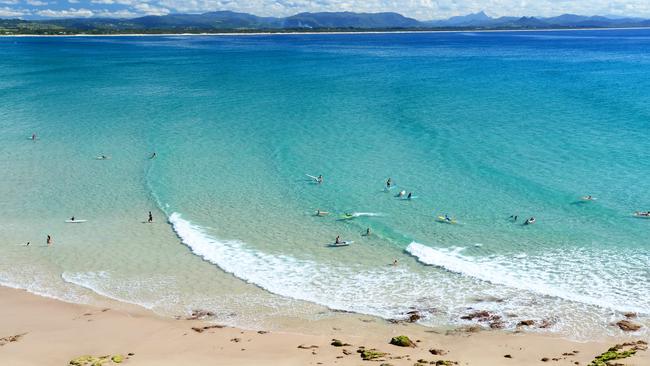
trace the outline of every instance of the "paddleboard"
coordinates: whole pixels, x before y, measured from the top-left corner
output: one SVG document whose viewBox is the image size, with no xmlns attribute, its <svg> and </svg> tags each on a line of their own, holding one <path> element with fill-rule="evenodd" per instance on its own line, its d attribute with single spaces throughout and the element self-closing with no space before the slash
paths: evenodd
<svg viewBox="0 0 650 366">
<path fill-rule="evenodd" d="M 637 218 L 648 219 L 650 219 L 650 215 L 642 215 L 638 212 L 634 212 L 636 213 L 633 213 L 633 216 Z"/>
<path fill-rule="evenodd" d="M 88 221 L 86 220 L 80 220 L 74 219 L 76 220 L 65 220 L 66 223 L 83 223 Z"/>
<path fill-rule="evenodd" d="M 318 177 L 308 174 L 305 174 L 306 176 L 314 180 L 314 181 L 318 181 Z"/>
<path fill-rule="evenodd" d="M 445 223 L 450 224 L 455 224 L 458 222 L 454 219 L 448 220 L 444 217 L 442 216 L 438 216 L 436 219 L 437 222 Z"/>
<path fill-rule="evenodd" d="M 112 158 L 108 156 L 104 157 L 98 156 L 94 158 L 97 160 L 108 160 Z"/>
<path fill-rule="evenodd" d="M 331 247 L 341 247 L 348 246 L 353 243 L 355 242 L 353 241 L 343 241 L 337 244 L 335 243 L 332 243 L 327 246 Z"/>
</svg>

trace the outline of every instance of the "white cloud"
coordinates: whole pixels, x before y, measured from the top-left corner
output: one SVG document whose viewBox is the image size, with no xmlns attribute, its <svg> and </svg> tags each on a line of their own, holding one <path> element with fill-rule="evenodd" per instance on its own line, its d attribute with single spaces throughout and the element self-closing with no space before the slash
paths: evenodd
<svg viewBox="0 0 650 366">
<path fill-rule="evenodd" d="M 71 8 L 67 10 L 52 10 L 50 9 L 40 10 L 35 13 L 43 17 L 60 18 L 82 18 L 91 17 L 95 14 L 91 10 L 82 8 L 78 9 Z"/>
<path fill-rule="evenodd" d="M 7 7 L 0 7 L 0 17 L 9 17 L 13 18 L 17 17 L 21 17 L 29 14 L 30 13 L 26 11 L 21 9 L 14 9 Z"/>
<path fill-rule="evenodd" d="M 163 7 L 153 6 L 148 3 L 144 2 L 136 4 L 132 7 L 139 13 L 140 13 L 148 15 L 165 15 L 170 13 L 169 9 Z"/>
<path fill-rule="evenodd" d="M 491 16 L 552 16 L 567 13 L 586 15 L 611 15 L 645 17 L 650 17 L 650 0 L 60 0 L 59 3 L 80 4 L 73 6 L 83 12 L 79 16 L 90 16 L 89 12 L 106 14 L 113 12 L 120 14 L 147 15 L 162 15 L 179 12 L 186 13 L 199 13 L 220 10 L 228 10 L 246 12 L 262 16 L 287 16 L 302 12 L 335 11 L 380 12 L 390 11 L 423 20 L 446 18 L 457 15 L 463 15 L 484 10 Z M 49 0 L 0 0 L 0 4 L 15 5 L 21 2 L 31 4 L 32 8 L 40 6 Z M 71 10 L 52 9 L 43 13 L 64 16 L 72 14 Z"/>
<path fill-rule="evenodd" d="M 107 18 L 131 18 L 136 17 L 139 15 L 129 10 L 108 11 L 110 10 L 105 10 L 95 11 L 94 16 L 98 17 Z"/>
</svg>

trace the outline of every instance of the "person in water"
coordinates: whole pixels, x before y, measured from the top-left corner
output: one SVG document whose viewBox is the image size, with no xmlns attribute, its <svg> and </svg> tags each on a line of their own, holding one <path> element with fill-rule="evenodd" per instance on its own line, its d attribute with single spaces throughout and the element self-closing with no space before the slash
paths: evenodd
<svg viewBox="0 0 650 366">
<path fill-rule="evenodd" d="M 386 186 L 389 190 L 391 187 L 392 183 L 392 179 L 390 178 L 388 178 L 386 184 Z"/>
<path fill-rule="evenodd" d="M 399 192 L 397 196 L 398 198 L 402 198 L 405 194 L 406 192 L 403 190 Z"/>
<path fill-rule="evenodd" d="M 451 221 L 451 218 L 446 214 L 445 213 L 445 217 L 444 217 L 446 221 Z"/>
<path fill-rule="evenodd" d="M 366 234 L 364 235 L 369 236 L 371 235 L 371 231 L 369 227 L 368 229 L 367 227 Z"/>
<path fill-rule="evenodd" d="M 409 192 L 407 198 L 408 199 L 410 200 L 412 197 L 412 192 Z"/>
<path fill-rule="evenodd" d="M 48 246 L 52 244 L 52 239 L 50 235 L 47 235 L 47 237 L 46 242 Z"/>
<path fill-rule="evenodd" d="M 70 220 L 73 221 L 75 221 L 75 217 L 73 215 Z"/>
<path fill-rule="evenodd" d="M 35 133 L 33 133 L 31 139 L 33 141 L 35 141 L 37 137 Z"/>
<path fill-rule="evenodd" d="M 335 240 L 335 244 L 341 244 L 340 237 L 341 236 L 337 236 Z"/>
<path fill-rule="evenodd" d="M 319 175 L 317 178 L 317 182 L 318 184 L 322 184 L 324 180 L 322 175 Z"/>
<path fill-rule="evenodd" d="M 398 264 L 398 260 L 396 259 L 395 258 L 392 264 L 394 266 L 396 266 Z"/>
<path fill-rule="evenodd" d="M 153 159 L 157 157 L 157 156 L 156 152 L 153 152 L 149 159 Z"/>
<path fill-rule="evenodd" d="M 152 223 L 153 222 L 153 218 L 152 213 L 150 210 L 148 213 L 148 223 Z"/>
</svg>

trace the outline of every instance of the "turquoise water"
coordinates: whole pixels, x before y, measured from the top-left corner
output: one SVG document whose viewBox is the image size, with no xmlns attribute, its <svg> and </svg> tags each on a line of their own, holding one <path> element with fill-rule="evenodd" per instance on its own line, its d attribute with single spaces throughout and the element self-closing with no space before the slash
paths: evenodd
<svg viewBox="0 0 650 366">
<path fill-rule="evenodd" d="M 94 302 L 98 294 L 142 305 L 171 316 L 197 307 L 217 309 L 224 319 L 240 324 L 287 316 L 316 316 L 323 306 L 394 318 L 414 308 L 429 309 L 422 324 L 435 326 L 459 324 L 468 307 L 491 310 L 505 316 L 508 328 L 523 319 L 551 319 L 553 331 L 585 339 L 618 332 L 608 325 L 624 311 L 637 311 L 645 324 L 650 313 L 650 259 L 647 236 L 650 220 L 635 218 L 631 212 L 650 209 L 647 153 L 650 149 L 650 30 L 611 31 L 267 36 L 0 38 L 0 170 L 0 209 L 5 223 L 0 231 L 0 283 L 72 301 Z M 341 249 L 326 246 L 338 235 L 355 243 Z M 446 213 L 458 220 L 455 226 L 434 221 Z M 400 190 L 414 193 L 415 199 L 405 201 L 394 196 Z M 90 221 L 82 224 L 64 224 L 71 215 Z M 324 175 L 324 184 L 314 184 L 306 175 Z M 385 193 L 384 184 L 389 176 L 398 187 Z M 143 224 L 149 210 L 154 211 L 155 224 Z M 339 220 L 344 212 L 356 213 L 354 220 Z M 53 247 L 43 245 L 47 233 L 54 237 Z M 332 213 L 325 217 L 313 216 L 316 208 Z M 534 225 L 521 225 L 531 215 L 538 219 Z M 597 201 L 581 201 L 583 195 L 593 195 Z M 95 160 L 100 154 L 110 155 L 111 160 Z M 360 235 L 371 227 L 371 237 Z"/>
</svg>

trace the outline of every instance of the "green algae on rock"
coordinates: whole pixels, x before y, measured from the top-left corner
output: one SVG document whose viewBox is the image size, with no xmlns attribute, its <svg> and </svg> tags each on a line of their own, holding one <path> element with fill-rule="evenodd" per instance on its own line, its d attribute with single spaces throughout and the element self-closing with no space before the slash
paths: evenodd
<svg viewBox="0 0 650 366">
<path fill-rule="evenodd" d="M 400 336 L 394 337 L 390 340 L 390 344 L 397 346 L 404 347 L 416 347 L 416 344 L 412 341 L 411 341 L 409 337 L 402 335 Z"/>
</svg>

